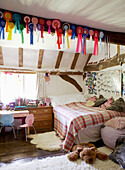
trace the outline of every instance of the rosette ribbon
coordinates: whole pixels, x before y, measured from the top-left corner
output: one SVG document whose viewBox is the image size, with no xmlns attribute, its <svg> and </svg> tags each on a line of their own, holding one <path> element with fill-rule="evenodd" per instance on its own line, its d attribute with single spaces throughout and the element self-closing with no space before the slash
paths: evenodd
<svg viewBox="0 0 125 170">
<path fill-rule="evenodd" d="M 48 34 L 51 34 L 51 29 L 52 21 L 51 20 L 47 20 L 46 23 L 48 27 Z"/>
<path fill-rule="evenodd" d="M 45 20 L 41 18 L 39 19 L 39 23 L 41 26 L 41 38 L 44 38 L 43 35 L 44 30 Z"/>
<path fill-rule="evenodd" d="M 29 16 L 25 16 L 24 19 L 25 24 L 26 22 L 26 29 L 27 35 L 29 33 L 28 22 L 29 24 L 31 20 Z"/>
<path fill-rule="evenodd" d="M 83 31 L 83 49 L 82 54 L 86 55 L 86 37 L 88 36 L 89 30 L 86 28 L 84 28 Z"/>
<path fill-rule="evenodd" d="M 33 30 L 36 31 L 38 20 L 36 17 L 33 17 L 32 20 L 33 26 L 34 24 Z"/>
<path fill-rule="evenodd" d="M 40 33 L 41 29 L 41 25 L 39 24 L 37 24 L 38 33 L 37 38 L 37 42 L 39 42 Z"/>
<path fill-rule="evenodd" d="M 82 40 L 83 28 L 79 26 L 79 28 L 78 26 L 76 30 L 78 37 L 77 43 L 76 52 L 79 52 L 80 44 L 81 42 L 81 53 L 83 50 L 83 45 Z"/>
<path fill-rule="evenodd" d="M 70 29 L 70 25 L 68 23 L 64 23 L 62 27 L 63 27 L 64 32 L 63 33 L 63 46 L 65 49 L 65 35 L 67 38 L 67 46 L 69 50 L 69 43 L 67 31 L 68 30 Z"/>
<path fill-rule="evenodd" d="M 3 35 L 2 38 L 3 39 L 5 39 L 5 28 L 4 30 L 6 23 L 6 21 L 4 20 L 0 20 L 0 40 L 1 38 L 1 33 Z"/>
<path fill-rule="evenodd" d="M 13 20 L 12 19 L 12 13 L 5 11 L 7 12 L 4 12 L 3 16 L 6 21 L 6 32 L 8 32 L 8 27 L 9 21 Z"/>
<path fill-rule="evenodd" d="M 75 39 L 75 35 L 76 27 L 75 25 L 71 25 L 72 33 L 71 39 Z"/>
<path fill-rule="evenodd" d="M 61 49 L 60 45 L 62 44 L 62 39 L 63 29 L 61 28 L 59 28 L 57 32 L 57 39 L 58 49 Z"/>
<path fill-rule="evenodd" d="M 13 22 L 9 22 L 8 27 L 8 31 L 9 31 L 7 40 L 12 40 L 12 29 L 16 28 L 15 27 L 15 24 Z"/>
<path fill-rule="evenodd" d="M 21 33 L 20 24 L 21 19 L 21 15 L 19 14 L 14 13 L 13 15 L 13 19 L 15 22 L 15 28 L 14 32 L 16 33 L 17 27 L 19 29 L 19 33 Z"/>
<path fill-rule="evenodd" d="M 33 27 L 34 27 L 33 23 L 29 23 L 28 27 L 29 25 L 30 37 L 30 44 L 34 45 L 33 44 Z"/>
<path fill-rule="evenodd" d="M 99 33 L 100 32 L 96 31 L 94 33 L 94 40 L 95 40 L 94 44 L 94 48 L 93 55 L 98 55 L 98 43 Z"/>
<path fill-rule="evenodd" d="M 20 24 L 21 36 L 22 45 L 24 42 L 24 38 L 23 34 L 24 26 L 23 24 Z"/>
<path fill-rule="evenodd" d="M 100 42 L 100 46 L 99 51 L 100 53 L 102 48 L 101 41 L 104 36 L 104 34 L 101 30 L 99 34 Z"/>
<path fill-rule="evenodd" d="M 89 30 L 90 40 L 91 41 L 92 41 L 92 37 L 94 33 L 94 31 L 93 30 Z"/>
<path fill-rule="evenodd" d="M 54 20 L 53 19 L 52 24 L 53 29 L 55 29 L 57 35 L 57 39 L 58 49 L 60 49 L 60 44 L 62 44 L 62 35 L 61 35 L 63 30 L 58 28 L 62 27 L 61 26 L 61 22 L 58 20 Z"/>
</svg>

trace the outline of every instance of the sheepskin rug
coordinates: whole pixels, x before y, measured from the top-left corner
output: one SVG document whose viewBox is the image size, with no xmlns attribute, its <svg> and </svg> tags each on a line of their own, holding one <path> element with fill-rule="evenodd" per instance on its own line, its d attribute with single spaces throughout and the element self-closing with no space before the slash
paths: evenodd
<svg viewBox="0 0 125 170">
<path fill-rule="evenodd" d="M 53 157 L 48 157 L 44 159 L 34 159 L 28 162 L 16 161 L 15 163 L 7 164 L 3 164 L 0 168 L 0 170 L 35 170 L 118 170 L 123 169 L 117 164 L 116 164 L 110 160 L 102 161 L 98 159 L 96 159 L 95 163 L 92 165 L 87 164 L 83 161 L 81 159 L 77 159 L 79 160 L 73 162 L 69 161 L 66 153 L 66 155 L 59 156 Z M 100 150 L 105 152 L 105 153 L 109 154 L 113 151 L 106 147 L 101 147 Z"/>
<path fill-rule="evenodd" d="M 40 134 L 29 135 L 28 138 L 32 138 L 33 139 L 29 142 L 32 144 L 35 144 L 37 149 L 38 147 L 39 149 L 51 151 L 60 150 L 62 143 L 61 139 L 59 138 L 61 137 L 56 136 L 56 135 L 55 131 L 51 131 L 53 132 L 40 133 Z"/>
</svg>

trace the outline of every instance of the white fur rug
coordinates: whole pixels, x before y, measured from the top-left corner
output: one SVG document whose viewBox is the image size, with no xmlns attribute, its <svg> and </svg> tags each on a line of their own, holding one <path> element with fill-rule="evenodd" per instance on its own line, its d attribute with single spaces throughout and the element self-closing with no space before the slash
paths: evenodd
<svg viewBox="0 0 125 170">
<path fill-rule="evenodd" d="M 79 160 L 73 162 L 69 161 L 66 153 L 66 155 L 59 156 L 53 157 L 48 157 L 44 159 L 33 159 L 32 161 L 28 162 L 17 161 L 17 162 L 11 164 L 5 165 L 7 164 L 3 164 L 2 167 L 0 167 L 1 170 L 36 170 L 118 170 L 123 169 L 117 164 L 116 164 L 110 160 L 102 161 L 98 159 L 96 159 L 95 163 L 92 165 L 87 164 L 83 161 L 81 159 L 77 159 Z M 109 154 L 113 151 L 106 147 L 101 147 L 100 150 L 105 152 L 105 153 Z"/>
<path fill-rule="evenodd" d="M 55 131 L 51 131 L 53 132 L 48 132 L 39 134 L 29 135 L 28 137 L 33 139 L 29 142 L 32 144 L 34 144 L 37 146 L 35 147 L 43 150 L 53 151 L 58 150 L 61 148 L 60 144 L 61 146 L 62 142 L 60 138 L 61 137 L 57 137 Z"/>
</svg>

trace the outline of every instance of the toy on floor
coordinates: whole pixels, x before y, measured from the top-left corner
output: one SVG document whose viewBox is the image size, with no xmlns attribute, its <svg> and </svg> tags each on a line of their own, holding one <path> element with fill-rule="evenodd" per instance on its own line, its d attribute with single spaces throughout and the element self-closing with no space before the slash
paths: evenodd
<svg viewBox="0 0 125 170">
<path fill-rule="evenodd" d="M 95 162 L 96 156 L 99 159 L 104 161 L 104 160 L 108 159 L 108 155 L 102 152 L 101 152 L 96 148 L 94 144 L 88 143 L 81 143 L 83 144 L 75 145 L 72 147 L 72 152 L 67 156 L 70 161 L 74 161 L 78 159 L 79 157 L 87 163 L 92 164 Z"/>
</svg>

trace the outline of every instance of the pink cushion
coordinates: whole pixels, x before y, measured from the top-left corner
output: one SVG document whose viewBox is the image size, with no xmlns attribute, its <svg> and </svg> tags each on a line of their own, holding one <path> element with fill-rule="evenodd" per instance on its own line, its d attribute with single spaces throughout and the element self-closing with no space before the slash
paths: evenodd
<svg viewBox="0 0 125 170">
<path fill-rule="evenodd" d="M 99 107 L 101 108 L 105 108 L 111 105 L 114 101 L 113 97 L 110 97 L 107 102 L 106 102 Z"/>
<path fill-rule="evenodd" d="M 86 100 L 88 101 L 88 100 L 92 101 L 96 101 L 97 98 L 98 97 L 94 96 Z"/>
</svg>

